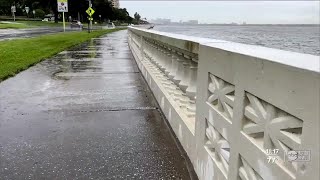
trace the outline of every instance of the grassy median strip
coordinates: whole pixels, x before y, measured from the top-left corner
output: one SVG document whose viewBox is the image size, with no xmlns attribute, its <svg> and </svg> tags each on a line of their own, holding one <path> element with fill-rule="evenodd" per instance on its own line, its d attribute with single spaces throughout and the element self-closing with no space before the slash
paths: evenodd
<svg viewBox="0 0 320 180">
<path fill-rule="evenodd" d="M 71 47 L 82 43 L 92 38 L 100 36 L 104 34 L 116 31 L 122 29 L 110 29 L 108 30 L 103 30 L 93 31 L 92 33 L 88 33 L 84 31 L 80 32 L 73 32 L 59 33 L 50 35 L 46 35 L 33 38 L 5 41 L 0 41 L 0 81 L 1 81 L 11 76 L 13 76 L 19 72 L 26 69 L 31 66 L 64 50 Z"/>
<path fill-rule="evenodd" d="M 17 22 L 27 25 L 25 26 L 34 27 L 43 27 L 41 26 L 48 27 L 61 27 L 63 26 L 62 22 L 57 23 L 48 21 L 49 22 L 43 21 L 19 21 Z M 70 25 L 68 24 L 70 23 L 66 22 L 66 26 Z"/>
<path fill-rule="evenodd" d="M 28 28 L 31 26 L 24 24 L 18 24 L 4 23 L 0 23 L 0 29 L 17 29 Z"/>
<path fill-rule="evenodd" d="M 0 29 L 22 29 L 31 28 L 48 27 L 62 27 L 62 22 L 56 23 L 52 22 L 34 21 L 20 21 L 12 22 L 0 21 Z M 66 26 L 69 26 L 69 24 L 67 21 Z"/>
</svg>

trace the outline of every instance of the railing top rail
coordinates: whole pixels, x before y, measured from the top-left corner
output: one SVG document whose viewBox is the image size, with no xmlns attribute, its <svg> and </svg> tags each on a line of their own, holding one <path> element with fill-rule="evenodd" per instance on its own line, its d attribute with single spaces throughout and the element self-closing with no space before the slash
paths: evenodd
<svg viewBox="0 0 320 180">
<path fill-rule="evenodd" d="M 196 37 L 183 35 L 171 33 L 163 32 L 152 30 L 145 29 L 134 27 L 129 26 L 128 28 L 136 33 L 145 37 L 157 40 L 161 42 L 181 49 L 187 51 L 197 54 L 198 54 L 199 48 L 199 43 L 210 42 L 220 43 L 227 42 L 227 41 L 213 39 Z"/>
<path fill-rule="evenodd" d="M 240 54 L 273 62 L 300 69 L 318 73 L 320 73 L 320 57 L 318 56 L 307 54 L 300 53 L 271 48 L 261 46 L 251 45 L 239 43 L 231 42 L 226 43 L 201 43 L 202 45 L 222 50 L 229 52 Z"/>
<path fill-rule="evenodd" d="M 271 48 L 253 45 L 232 42 L 214 39 L 189 36 L 177 34 L 144 29 L 140 28 L 132 27 L 127 27 L 131 30 L 138 34 L 148 38 L 154 39 L 159 41 L 176 47 L 194 53 L 198 54 L 200 44 L 209 47 L 223 50 L 229 52 L 246 55 L 252 57 L 258 58 L 296 68 L 313 72 L 320 73 L 320 57 L 313 55 L 294 52 Z"/>
</svg>

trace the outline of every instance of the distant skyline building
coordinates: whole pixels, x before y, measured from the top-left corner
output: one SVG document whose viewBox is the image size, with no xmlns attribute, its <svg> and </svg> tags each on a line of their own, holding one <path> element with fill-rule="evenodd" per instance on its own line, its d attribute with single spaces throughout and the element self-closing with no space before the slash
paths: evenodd
<svg viewBox="0 0 320 180">
<path fill-rule="evenodd" d="M 171 24 L 171 19 L 167 19 L 157 18 L 158 19 L 153 19 L 149 21 L 156 24 Z"/>
<path fill-rule="evenodd" d="M 189 20 L 188 23 L 191 24 L 198 24 L 198 20 Z"/>
<path fill-rule="evenodd" d="M 182 23 L 184 24 L 193 25 L 197 25 L 198 24 L 198 20 L 190 20 Z"/>
<path fill-rule="evenodd" d="M 120 8 L 119 0 L 110 0 L 110 2 L 111 2 L 113 7 L 116 8 Z"/>
<path fill-rule="evenodd" d="M 256 1 L 244 1 L 240 3 L 231 1 L 145 1 L 121 0 L 121 7 L 125 7 L 131 16 L 136 12 L 149 19 L 166 18 L 171 19 L 173 24 L 174 22 L 178 23 L 180 20 L 185 21 L 195 19 L 199 20 L 199 23 L 214 24 L 227 24 L 234 22 L 241 24 L 245 21 L 249 24 L 319 24 L 319 1 L 263 1 L 263 3 Z M 256 14 L 263 14 L 263 17 L 258 15 Z"/>
<path fill-rule="evenodd" d="M 191 25 L 195 25 L 199 24 L 198 20 L 190 20 L 184 21 L 180 20 L 179 22 L 175 22 L 170 19 L 162 18 L 158 18 L 156 19 L 152 19 L 149 21 L 150 23 L 159 24 L 182 24 Z"/>
</svg>

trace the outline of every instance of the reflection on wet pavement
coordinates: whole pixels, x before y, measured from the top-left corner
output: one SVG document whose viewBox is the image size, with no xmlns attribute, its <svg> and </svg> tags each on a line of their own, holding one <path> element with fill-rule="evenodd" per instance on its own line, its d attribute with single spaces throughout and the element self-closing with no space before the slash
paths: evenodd
<svg viewBox="0 0 320 180">
<path fill-rule="evenodd" d="M 68 51 L 63 52 L 24 71 L 0 84 L 0 179 L 149 179 L 190 179 L 186 162 L 176 143 L 158 110 L 157 106 L 132 57 L 127 44 L 126 31 L 121 31 L 99 38 L 93 39 L 89 42 Z"/>
</svg>

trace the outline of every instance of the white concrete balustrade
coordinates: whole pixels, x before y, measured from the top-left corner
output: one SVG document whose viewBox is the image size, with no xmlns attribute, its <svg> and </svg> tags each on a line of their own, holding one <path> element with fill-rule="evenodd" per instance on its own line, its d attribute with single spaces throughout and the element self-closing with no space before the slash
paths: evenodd
<svg viewBox="0 0 320 180">
<path fill-rule="evenodd" d="M 199 38 L 128 27 L 128 42 L 134 57 L 145 79 L 157 100 L 169 123 L 189 157 L 199 178 L 200 179 L 227 180 L 319 180 L 319 171 L 320 117 L 319 113 L 320 105 L 320 69 L 318 56 L 297 53 L 250 45 L 210 39 Z"/>
</svg>

